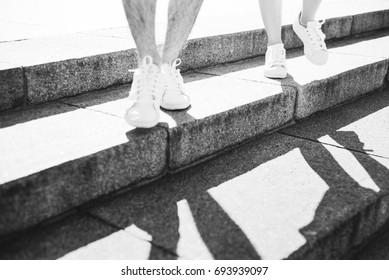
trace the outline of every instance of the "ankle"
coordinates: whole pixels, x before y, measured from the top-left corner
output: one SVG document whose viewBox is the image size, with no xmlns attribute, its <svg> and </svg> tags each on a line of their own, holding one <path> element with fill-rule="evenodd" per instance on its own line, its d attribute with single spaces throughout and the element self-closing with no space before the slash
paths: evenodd
<svg viewBox="0 0 389 280">
<path fill-rule="evenodd" d="M 156 54 L 138 54 L 138 65 L 141 66 L 143 61 L 144 57 L 149 56 L 152 58 L 152 63 L 158 67 L 160 69 L 162 64 L 162 60 L 158 53 Z"/>
<path fill-rule="evenodd" d="M 300 25 L 305 26 L 303 27 L 307 27 L 308 22 L 316 20 L 314 19 L 316 18 L 309 17 L 303 13 L 300 13 L 299 17 L 299 21 Z"/>
<path fill-rule="evenodd" d="M 281 39 L 276 39 L 274 40 L 268 40 L 267 48 L 268 47 L 269 47 L 280 44 L 284 44 L 283 43 Z"/>
<path fill-rule="evenodd" d="M 178 54 L 170 54 L 165 52 L 162 56 L 161 63 L 164 64 L 172 65 L 172 63 L 174 63 L 177 59 Z"/>
</svg>

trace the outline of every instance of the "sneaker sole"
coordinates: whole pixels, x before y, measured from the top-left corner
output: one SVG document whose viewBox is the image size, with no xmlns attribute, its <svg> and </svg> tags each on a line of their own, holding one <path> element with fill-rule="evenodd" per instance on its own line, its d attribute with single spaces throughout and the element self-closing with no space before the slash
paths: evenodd
<svg viewBox="0 0 389 280">
<path fill-rule="evenodd" d="M 283 79 L 287 77 L 287 73 L 283 74 L 273 75 L 265 72 L 263 73 L 265 77 L 275 79 Z"/>
<path fill-rule="evenodd" d="M 178 104 L 173 105 L 169 104 L 161 104 L 160 107 L 166 110 L 174 111 L 179 110 L 184 110 L 190 107 L 192 105 L 189 103 L 190 104 L 186 103 L 184 103 L 186 104 L 182 104 L 176 105 Z"/>
<path fill-rule="evenodd" d="M 158 124 L 158 120 L 157 122 L 152 122 L 146 123 L 148 122 L 142 122 L 132 121 L 125 118 L 126 122 L 130 125 L 138 128 L 151 128 L 157 125 Z"/>
<path fill-rule="evenodd" d="M 159 122 L 159 118 L 158 116 L 158 120 L 148 122 L 140 121 L 135 121 L 128 118 L 127 117 L 127 111 L 126 114 L 124 117 L 125 121 L 130 125 L 139 128 L 150 128 L 156 126 Z"/>
<path fill-rule="evenodd" d="M 273 79 L 283 79 L 287 77 L 287 75 L 282 75 L 284 76 L 278 75 L 279 76 L 275 75 L 274 76 L 272 75 L 268 75 L 264 74 L 265 77 Z"/>
<path fill-rule="evenodd" d="M 314 59 L 313 57 L 306 55 L 307 59 L 313 64 L 319 66 L 325 65 L 328 61 L 328 53 L 327 53 L 323 51 L 323 53 L 321 55 L 322 57 Z"/>
</svg>

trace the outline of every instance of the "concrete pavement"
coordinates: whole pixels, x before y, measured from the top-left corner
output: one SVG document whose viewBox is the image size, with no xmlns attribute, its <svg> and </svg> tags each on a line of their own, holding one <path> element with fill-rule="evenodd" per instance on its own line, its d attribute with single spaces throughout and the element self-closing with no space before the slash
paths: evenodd
<svg viewBox="0 0 389 280">
<path fill-rule="evenodd" d="M 137 66 L 135 46 L 125 20 L 120 1 L 109 1 L 105 0 L 61 3 L 57 1 L 40 0 L 37 5 L 32 5 L 23 0 L 13 1 L 6 0 L 0 15 L 0 33 L 0 70 L 0 76 L 6 83 L 1 85 L 2 97 L 0 104 L 0 111 L 24 107 L 104 88 L 130 83 L 133 76 L 127 72 Z M 186 45 L 179 56 L 184 60 L 180 70 L 196 69 L 217 64 L 235 61 L 265 54 L 266 38 L 259 14 L 258 4 L 256 0 L 241 1 L 238 6 L 234 0 L 224 1 L 205 1 L 197 23 Z M 346 0 L 330 0 L 325 2 L 318 16 L 328 19 L 323 27 L 328 39 L 342 38 L 384 28 L 389 26 L 389 0 L 363 0 L 353 1 L 352 5 Z M 298 13 L 300 1 L 285 1 L 284 32 L 285 45 L 287 49 L 301 47 L 301 43 L 291 29 L 290 24 Z M 168 1 L 161 1 L 158 14 L 157 35 L 157 43 L 162 43 L 166 28 L 165 15 Z M 44 28 L 37 31 L 35 36 L 31 28 Z M 46 33 L 47 27 L 53 31 Z M 13 79 L 6 78 L 12 75 Z"/>
<path fill-rule="evenodd" d="M 13 41 L 78 33 L 127 38 L 131 38 L 123 10 L 121 0 L 85 0 L 81 1 L 73 0 L 66 1 L 50 0 L 37 0 L 33 2 L 26 0 L 2 0 L 0 12 L 0 42 Z M 235 0 L 205 0 L 190 38 L 194 38 L 232 33 L 262 28 L 263 26 L 257 0 L 243 0 L 237 5 Z M 325 0 L 318 14 L 318 18 L 329 18 L 388 9 L 389 1 L 385 0 L 359 0 L 350 2 L 349 0 Z M 161 42 L 166 30 L 168 0 L 158 0 L 156 17 L 158 42 Z M 300 0 L 289 0 L 284 2 L 284 10 L 283 25 L 292 23 L 301 6 Z"/>
<path fill-rule="evenodd" d="M 33 229 L 12 240 L 4 240 L 0 248 L 0 257 L 7 259 L 61 258 L 66 259 L 298 259 L 340 259 L 352 248 L 361 244 L 389 221 L 389 158 L 387 150 L 389 123 L 389 90 L 371 94 L 348 104 L 319 114 L 281 131 L 257 139 L 204 163 L 154 182 L 137 190 L 120 194 L 113 198 L 108 198 L 96 204 L 81 208 L 71 217 Z"/>
<path fill-rule="evenodd" d="M 333 111 L 331 116 L 319 113 L 386 87 L 388 82 L 388 10 L 371 11 L 388 3 L 382 0 L 370 6 L 370 12 L 329 19 L 324 27 L 328 37 L 336 40 L 329 42 L 330 62 L 324 67 L 311 66 L 299 50 L 288 50 L 289 77 L 283 80 L 271 80 L 263 77 L 264 34 L 263 30 L 247 31 L 249 21 L 230 26 L 247 30 L 231 34 L 229 29 L 207 28 L 218 36 L 192 38 L 183 51 L 187 68 L 198 68 L 184 74 L 187 90 L 193 99 L 192 107 L 182 112 L 163 112 L 160 125 L 150 130 L 135 129 L 124 124 L 122 115 L 127 105 L 128 85 L 93 91 L 77 96 L 0 114 L 0 239 L 7 257 L 34 258 L 191 258 L 338 258 L 365 241 L 387 221 L 387 152 L 386 125 L 386 93 L 375 94 L 377 102 L 354 103 Z M 9 62 L 0 62 L 2 104 L 27 106 L 26 97 L 37 103 L 111 85 L 113 77 L 123 83 L 129 82 L 117 74 L 128 68 L 128 61 L 136 59 L 133 50 L 128 50 L 128 28 L 85 34 L 60 35 L 54 40 L 61 48 L 52 48 L 53 37 L 0 42 L 1 54 Z M 287 49 L 301 46 L 288 25 L 283 29 Z M 235 149 L 240 144 L 295 123 L 299 124 Z M 249 10 L 232 12 L 228 5 L 226 17 L 243 17 Z M 53 241 L 66 239 L 71 246 L 52 246 Z M 52 220 L 72 213 L 78 214 L 56 223 Z M 96 234 L 85 233 L 85 227 L 95 228 Z M 91 201 L 100 207 L 93 208 L 82 206 Z M 118 197 L 114 203 L 100 203 Z M 231 151 L 209 162 L 210 158 Z M 49 234 L 42 240 L 42 230 Z M 20 235 L 19 242 L 9 242 Z M 268 217 L 260 214 L 264 212 L 273 214 Z M 343 7 L 339 0 L 335 7 Z M 127 192 L 141 187 L 141 191 Z M 342 11 L 350 5 L 345 2 Z"/>
<path fill-rule="evenodd" d="M 127 105 L 128 86 L 99 91 L 42 105 L 24 110 L 5 113 L 0 116 L 0 153 L 2 158 L 0 180 L 2 184 L 0 206 L 0 235 L 5 235 L 28 227 L 104 195 L 108 195 L 123 188 L 133 188 L 144 181 L 153 180 L 169 172 L 178 170 L 207 159 L 224 150 L 257 136 L 290 124 L 315 112 L 327 109 L 385 86 L 388 67 L 387 30 L 365 36 L 336 42 L 329 45 L 332 59 L 325 67 L 313 67 L 298 49 L 289 53 L 290 76 L 283 80 L 265 79 L 262 74 L 264 61 L 261 57 L 185 73 L 186 87 L 193 100 L 192 108 L 181 112 L 164 112 L 157 127 L 148 131 L 131 128 L 121 119 Z"/>
</svg>

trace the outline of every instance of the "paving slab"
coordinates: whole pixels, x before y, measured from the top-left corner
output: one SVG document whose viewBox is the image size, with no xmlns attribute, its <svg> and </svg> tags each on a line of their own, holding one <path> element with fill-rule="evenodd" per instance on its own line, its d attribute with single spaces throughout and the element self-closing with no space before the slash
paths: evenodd
<svg viewBox="0 0 389 280">
<path fill-rule="evenodd" d="M 330 52 L 329 62 L 323 66 L 316 66 L 311 64 L 303 55 L 302 51 L 290 51 L 287 58 L 289 76 L 285 79 L 269 79 L 263 76 L 264 58 L 260 57 L 235 63 L 227 64 L 207 69 L 198 70 L 198 72 L 260 82 L 294 87 L 298 90 L 295 117 L 297 119 L 304 118 L 316 112 L 329 108 L 366 93 L 382 88 L 384 84 L 388 69 L 388 51 L 381 44 L 387 41 L 386 37 L 387 32 L 376 34 L 370 37 L 359 38 L 358 41 L 353 40 L 340 43 L 329 44 Z M 362 56 L 363 49 L 367 49 Z M 375 46 L 370 48 L 367 46 Z"/>
<path fill-rule="evenodd" d="M 3 62 L 0 61 L 0 94 L 1 98 L 0 107 L 0 112 L 5 110 L 19 107 L 24 105 L 25 101 L 24 84 L 23 70 L 20 66 Z"/>
<path fill-rule="evenodd" d="M 314 91 L 325 99 L 313 103 L 315 110 L 327 108 L 359 94 L 382 86 L 387 70 L 387 62 L 384 49 L 378 46 L 386 41 L 384 36 L 375 34 L 358 40 L 351 40 L 350 49 L 343 43 L 331 48 L 332 62 L 321 71 L 310 69 L 308 78 L 297 65 L 309 65 L 299 52 L 292 52 L 290 58 L 291 74 L 300 79 L 271 80 L 264 78 L 261 72 L 264 61 L 260 58 L 203 70 L 199 73 L 191 72 L 185 75 L 187 90 L 193 101 L 193 106 L 187 110 L 179 112 L 163 112 L 160 126 L 150 131 L 135 130 L 126 125 L 122 118 L 128 103 L 127 99 L 129 86 L 94 92 L 79 97 L 65 99 L 57 103 L 1 115 L 2 153 L 4 158 L 1 177 L 3 199 L 1 204 L 3 216 L 2 225 L 14 220 L 13 226 L 0 232 L 4 234 L 27 227 L 100 196 L 134 183 L 163 174 L 166 168 L 176 170 L 206 158 L 251 138 L 292 122 L 297 90 L 301 100 L 304 92 L 311 97 Z M 17 200 L 13 198 L 15 192 L 21 195 Z M 334 87 L 329 95 L 327 90 L 330 85 Z M 367 47 L 368 51 L 362 55 L 362 49 Z M 22 206 L 25 211 L 15 211 Z M 360 91 L 352 91 L 358 85 Z M 38 200 L 46 202 L 37 205 Z"/>
<path fill-rule="evenodd" d="M 93 32 L 98 29 L 107 29 L 127 27 L 127 23 L 120 0 L 102 0 L 98 2 L 90 0 L 79 1 L 71 0 L 64 3 L 55 3 L 49 0 L 36 0 L 33 5 L 27 0 L 3 0 L 3 8 L 0 12 L 0 21 L 13 24 L 12 34 L 9 29 L 0 29 L 0 40 L 13 40 L 30 39 L 36 37 L 51 36 L 54 31 L 57 35 L 61 34 L 81 32 Z M 238 4 L 233 0 L 214 0 L 204 2 L 198 17 L 191 36 L 210 36 L 263 28 L 257 0 L 242 1 Z M 349 0 L 326 0 L 321 6 L 318 12 L 318 18 L 327 18 L 344 16 L 388 9 L 389 5 L 388 0 L 354 0 L 351 6 Z M 301 2 L 297 0 L 284 1 L 283 8 L 283 24 L 291 24 L 301 8 Z M 168 5 L 168 0 L 161 0 L 157 1 L 156 21 L 157 25 L 166 25 Z M 93 13 L 87 12 L 93 4 Z M 84 20 L 87 13 L 88 21 Z M 71 17 L 72 21 L 67 20 Z"/>
<path fill-rule="evenodd" d="M 330 53 L 354 55 L 373 57 L 385 58 L 389 58 L 389 52 L 386 47 L 389 42 L 389 29 L 369 33 L 364 35 L 356 36 L 347 40 L 339 41 L 335 43 L 331 43 L 329 51 Z"/>
<path fill-rule="evenodd" d="M 389 92 L 387 89 L 362 98 L 356 101 L 332 110 L 330 114 L 324 112 L 298 125 L 288 128 L 282 130 L 283 133 L 317 141 L 350 149 L 373 155 L 389 158 Z"/>
<path fill-rule="evenodd" d="M 352 247 L 359 244 L 379 228 L 388 220 L 389 160 L 377 161 L 376 157 L 321 144 L 275 133 L 256 140 L 202 164 L 169 176 L 133 192 L 126 194 L 89 209 L 90 212 L 123 229 L 134 225 L 149 234 L 158 245 L 176 252 L 180 259 L 274 259 L 293 258 L 302 259 L 309 258 L 332 259 L 339 258 Z M 351 170 L 366 167 L 368 172 L 357 174 Z M 364 159 L 359 165 L 352 158 Z"/>
<path fill-rule="evenodd" d="M 136 62 L 136 53 L 128 49 L 131 47 L 131 40 L 116 38 L 111 38 L 80 34 L 66 35 L 12 42 L 0 44 L 0 60 L 20 65 L 24 68 L 26 81 L 28 104 L 35 104 L 96 89 L 104 88 L 117 84 L 129 83 L 132 79 L 128 69 L 135 68 Z"/>
<path fill-rule="evenodd" d="M 155 252 L 154 257 L 161 259 L 169 259 L 172 255 L 160 249 L 155 247 L 148 241 L 143 240 L 133 235 L 103 223 L 87 215 L 77 214 L 67 218 L 29 231 L 23 235 L 12 239 L 0 246 L 0 259 L 17 260 L 57 259 L 66 260 L 133 260 L 148 259 L 150 250 Z"/>
<path fill-rule="evenodd" d="M 126 70 L 135 68 L 137 63 L 135 45 L 126 26 L 116 26 L 98 30 L 83 29 L 77 34 L 65 34 L 48 37 L 34 38 L 26 40 L 4 42 L 0 44 L 0 61 L 21 65 L 25 70 L 27 97 L 27 104 L 31 105 L 108 87 L 132 82 L 132 75 Z M 205 17 L 205 21 L 196 28 L 180 54 L 183 61 L 181 68 L 184 71 L 239 60 L 264 54 L 266 47 L 266 35 L 259 18 L 251 16 L 251 20 L 245 20 L 246 13 L 241 12 L 234 15 L 231 10 L 228 15 L 222 14 L 212 21 L 209 14 Z M 343 13 L 327 13 L 328 20 L 324 27 L 328 39 L 340 38 L 389 26 L 389 7 L 387 1 L 378 1 L 374 6 L 369 8 L 365 1 L 360 1 L 364 9 L 345 9 L 345 4 L 341 1 L 332 1 L 328 7 L 334 7 L 340 3 Z M 293 32 L 290 23 L 292 19 L 289 12 L 289 17 L 283 29 L 283 36 L 286 48 L 294 48 L 301 47 L 302 43 Z M 157 23 L 157 42 L 162 43 L 166 26 Z M 209 10 L 215 10 L 219 4 L 210 4 Z M 222 21 L 234 22 L 232 29 Z M 9 102 L 4 102 L 3 107 L 9 110 Z M 14 24 L 33 24 L 22 21 Z M 363 15 L 353 14 L 364 11 Z M 341 16 L 336 18 L 330 17 L 334 15 Z M 248 13 L 253 15 L 252 8 Z M 298 8 L 296 2 L 293 7 Z M 361 22 L 354 25 L 354 21 Z M 327 12 L 332 10 L 326 7 Z M 384 9 L 379 12 L 375 9 Z M 115 7 L 119 7 L 116 2 Z"/>
<path fill-rule="evenodd" d="M 362 260 L 389 260 L 389 230 L 387 226 L 379 234 L 365 244 L 355 252 L 347 257 L 347 259 Z"/>
<path fill-rule="evenodd" d="M 129 126 L 121 119 L 105 114 L 57 103 L 52 103 L 24 110 L 0 115 L 0 152 L 1 158 L 0 171 L 0 236 L 28 227 L 48 218 L 73 208 L 92 199 L 127 186 L 132 183 L 161 175 L 166 168 L 167 142 L 167 132 L 161 128 L 146 130 L 135 129 Z"/>
<path fill-rule="evenodd" d="M 116 229 L 100 222 L 85 215 L 76 214 L 66 220 L 62 220 L 51 225 L 29 231 L 28 234 L 12 239 L 7 242 L 0 245 L 0 259 L 28 259 L 56 259 L 62 257 L 72 251 L 95 241 L 103 238 L 117 231 Z"/>
<path fill-rule="evenodd" d="M 353 18 L 353 23 L 352 27 L 351 32 L 352 35 L 359 34 L 387 27 L 389 27 L 389 14 L 387 10 L 382 10 L 384 11 L 378 11 L 372 12 L 368 17 L 366 14 L 362 14 L 356 15 Z"/>
<path fill-rule="evenodd" d="M 139 189 L 110 198 L 92 207 L 82 208 L 100 221 L 110 225 L 116 230 L 97 237 L 92 232 L 100 232 L 93 226 L 82 227 L 89 239 L 84 242 L 68 241 L 57 237 L 46 241 L 45 234 L 26 234 L 16 242 L 0 243 L 4 258 L 31 258 L 102 259 L 168 259 L 172 258 L 189 259 L 340 259 L 352 248 L 360 245 L 381 228 L 389 220 L 389 169 L 389 159 L 355 149 L 349 150 L 328 142 L 323 143 L 295 136 L 274 133 L 246 144 L 201 164 L 154 182 Z M 380 114 L 387 105 L 387 94 L 381 93 L 377 95 L 370 95 L 362 103 L 367 106 L 355 106 L 366 116 L 374 117 L 370 122 L 385 124 L 386 114 Z M 9 118 L 2 123 L 5 128 L 20 125 L 33 120 L 41 120 L 45 112 L 50 112 L 50 116 L 65 113 L 70 109 L 61 104 L 48 110 L 38 110 L 39 114 L 31 117 Z M 129 88 L 118 88 L 115 96 L 110 96 L 112 111 L 103 113 L 114 118 L 117 103 Z M 347 138 L 362 146 L 363 134 L 351 127 L 347 132 Z M 339 118 L 343 120 L 342 127 L 353 124 L 360 116 Z M 318 123 L 312 123 L 303 130 L 314 132 Z M 43 248 L 54 247 L 50 250 L 34 249 L 40 238 Z M 77 240 L 77 226 L 74 235 L 69 233 L 71 239 Z M 103 114 L 91 111 L 99 108 L 87 108 L 88 113 Z M 330 133 L 326 139 L 338 139 Z M 121 250 L 122 247 L 131 248 L 130 252 Z M 50 240 L 56 240 L 56 246 L 51 245 Z M 7 222 L 7 226 L 12 227 L 13 223 Z M 91 235 L 85 228 L 91 228 Z"/>
<path fill-rule="evenodd" d="M 177 169 L 231 146 L 292 121 L 295 101 L 295 92 L 291 87 L 268 84 L 261 84 L 254 82 L 202 74 L 192 72 L 184 75 L 187 93 L 191 96 L 192 106 L 187 110 L 175 112 L 164 111 L 160 121 L 169 127 L 169 168 Z M 128 86 L 111 91 L 102 91 L 64 100 L 65 103 L 122 117 L 128 105 Z"/>
<path fill-rule="evenodd" d="M 37 0 L 33 3 L 26 0 L 2 0 L 2 8 L 0 12 L 0 21 L 11 23 L 16 23 L 30 26 L 36 28 L 34 29 L 25 26 L 15 27 L 12 34 L 6 30 L 0 30 L 0 41 L 21 40 L 34 38 L 51 36 L 53 33 L 57 35 L 61 34 L 81 32 L 83 31 L 107 28 L 112 27 L 123 26 L 127 24 L 120 0 L 101 0 L 97 1 L 91 0 L 86 0 L 81 2 L 76 0 L 71 0 L 61 3 L 56 1 L 44 0 Z M 26 33 L 25 30 L 31 30 L 36 32 Z M 93 12 L 90 11 L 93 6 Z"/>
<path fill-rule="evenodd" d="M 21 23 L 16 22 L 12 22 L 2 21 L 4 19 L 0 16 L 0 43 L 8 42 L 11 41 L 24 40 L 28 38 L 33 38 L 43 36 L 41 35 L 48 36 L 53 36 L 58 35 L 58 30 L 54 28 L 47 27 Z"/>
</svg>

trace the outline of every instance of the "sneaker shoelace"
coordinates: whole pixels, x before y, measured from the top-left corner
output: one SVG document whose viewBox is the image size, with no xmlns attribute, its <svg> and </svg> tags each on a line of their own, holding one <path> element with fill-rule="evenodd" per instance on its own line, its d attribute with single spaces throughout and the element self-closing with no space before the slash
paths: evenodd
<svg viewBox="0 0 389 280">
<path fill-rule="evenodd" d="M 324 42 L 325 36 L 321 29 L 321 27 L 324 23 L 324 19 L 319 21 L 311 22 L 307 25 L 306 30 L 309 39 L 311 43 L 312 48 L 315 50 L 324 50 L 325 48 L 325 44 Z"/>
<path fill-rule="evenodd" d="M 135 95 L 130 97 L 134 99 L 138 102 L 148 102 L 157 100 L 156 92 L 158 77 L 159 73 L 154 69 L 153 61 L 151 56 L 145 56 L 142 61 L 142 65 L 137 69 L 130 69 L 129 72 L 137 72 L 138 79 L 136 81 L 132 86 L 136 86 L 135 90 L 130 91 Z"/>
<path fill-rule="evenodd" d="M 179 91 L 177 92 L 183 93 L 183 79 L 181 75 L 180 74 L 180 70 L 176 68 L 181 64 L 181 59 L 178 58 L 169 65 L 170 67 L 169 66 L 170 75 L 166 78 L 170 80 L 166 83 L 166 90 Z"/>
</svg>

